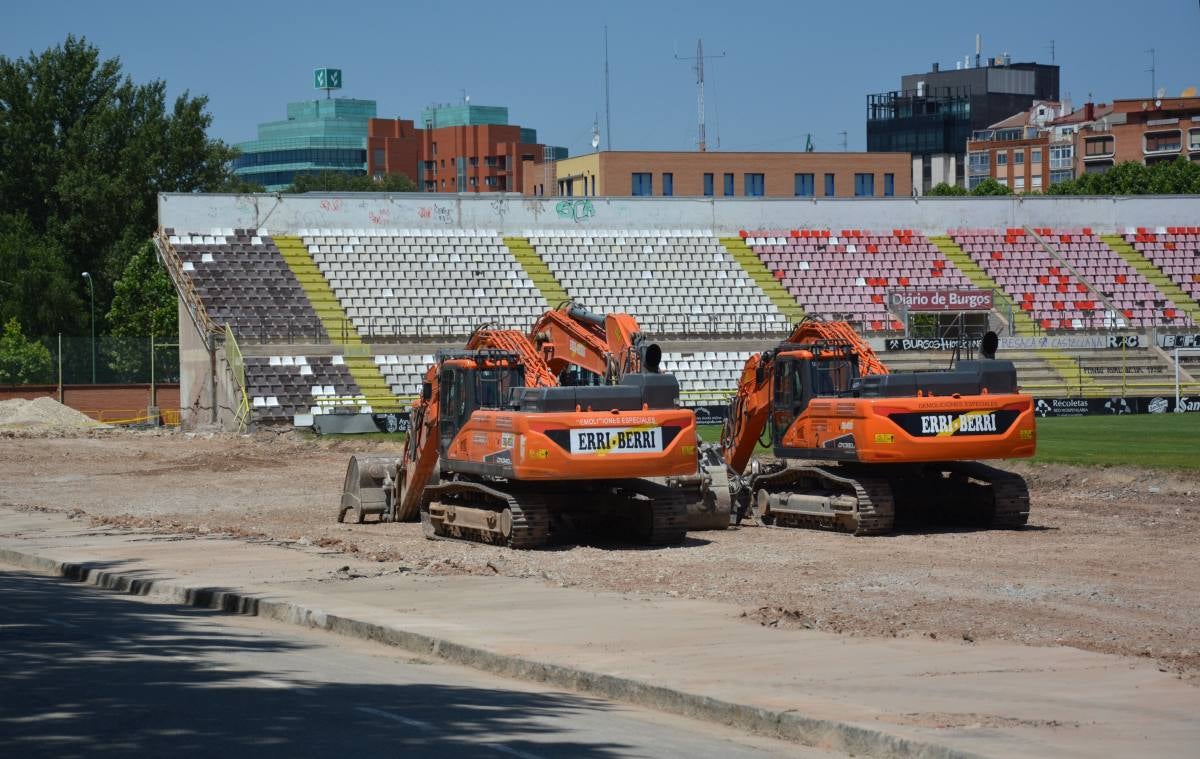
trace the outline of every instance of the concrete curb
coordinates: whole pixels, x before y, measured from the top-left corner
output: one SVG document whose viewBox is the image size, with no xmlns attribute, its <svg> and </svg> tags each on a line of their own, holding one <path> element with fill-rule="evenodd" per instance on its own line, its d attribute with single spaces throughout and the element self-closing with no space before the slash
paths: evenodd
<svg viewBox="0 0 1200 759">
<path fill-rule="evenodd" d="M 108 590 L 160 599 L 174 604 L 256 616 L 384 644 L 494 674 L 549 685 L 695 719 L 719 723 L 745 731 L 855 755 L 925 759 L 977 759 L 979 755 L 941 745 L 914 740 L 839 721 L 805 716 L 792 710 L 775 711 L 724 701 L 623 677 L 602 674 L 497 653 L 424 634 L 332 614 L 298 604 L 256 597 L 239 591 L 220 588 L 188 586 L 174 581 L 137 576 L 143 572 L 129 573 L 104 570 L 101 562 L 64 562 L 18 550 L 0 547 L 0 562 L 53 575 Z"/>
</svg>

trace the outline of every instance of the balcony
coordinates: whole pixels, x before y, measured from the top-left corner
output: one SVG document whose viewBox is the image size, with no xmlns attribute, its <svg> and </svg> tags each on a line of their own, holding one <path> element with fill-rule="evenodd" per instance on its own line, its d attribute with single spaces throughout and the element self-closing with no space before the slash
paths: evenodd
<svg viewBox="0 0 1200 759">
<path fill-rule="evenodd" d="M 1069 169 L 1073 168 L 1073 157 L 1056 157 L 1050 159 L 1050 167 L 1051 171 Z"/>
<path fill-rule="evenodd" d="M 1179 153 L 1182 148 L 1182 136 L 1180 130 L 1163 130 L 1165 131 L 1147 132 L 1143 135 L 1144 154 L 1148 156 L 1153 155 Z"/>
</svg>

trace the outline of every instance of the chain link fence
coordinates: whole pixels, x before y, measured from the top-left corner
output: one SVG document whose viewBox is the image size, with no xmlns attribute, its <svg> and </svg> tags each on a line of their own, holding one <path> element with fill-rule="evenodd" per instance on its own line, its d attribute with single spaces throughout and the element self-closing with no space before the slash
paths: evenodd
<svg viewBox="0 0 1200 759">
<path fill-rule="evenodd" d="M 94 341 L 91 337 L 78 337 L 54 336 L 38 340 L 51 352 L 51 373 L 43 379 L 45 384 L 57 384 L 61 378 L 62 385 L 178 383 L 180 378 L 179 348 L 174 338 L 97 336 Z"/>
</svg>

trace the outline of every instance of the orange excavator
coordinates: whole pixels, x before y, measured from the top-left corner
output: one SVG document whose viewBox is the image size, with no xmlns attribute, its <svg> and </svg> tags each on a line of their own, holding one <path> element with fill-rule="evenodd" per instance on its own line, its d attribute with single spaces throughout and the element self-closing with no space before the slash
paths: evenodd
<svg viewBox="0 0 1200 759">
<path fill-rule="evenodd" d="M 976 460 L 1030 457 L 1035 453 L 1036 429 L 1031 396 L 1019 392 L 1013 363 L 994 359 L 998 338 L 991 332 L 983 340 L 980 360 L 960 360 L 949 370 L 891 374 L 866 342 L 849 324 L 806 318 L 782 344 L 747 359 L 721 437 L 721 453 L 728 467 L 736 519 L 754 516 L 766 524 L 845 530 L 860 535 L 889 533 L 894 527 L 897 507 L 971 525 L 1016 528 L 1026 524 L 1029 512 L 1028 488 L 1022 477 L 981 463 Z M 775 460 L 751 459 L 758 445 L 774 448 Z"/>
<path fill-rule="evenodd" d="M 595 315 L 570 302 L 544 314 L 528 333 L 482 327 L 472 334 L 464 350 L 442 351 L 426 372 L 421 395 L 413 407 L 403 456 L 355 456 L 350 460 L 337 520 L 353 514 L 360 523 L 371 513 L 383 521 L 421 520 L 426 537 L 463 539 L 529 549 L 544 545 L 557 533 L 615 532 L 649 545 L 679 543 L 688 529 L 689 492 L 673 481 L 697 477 L 697 444 L 694 413 L 678 406 L 679 384 L 673 375 L 658 372 L 661 350 L 642 336 L 635 319 L 627 314 Z"/>
</svg>

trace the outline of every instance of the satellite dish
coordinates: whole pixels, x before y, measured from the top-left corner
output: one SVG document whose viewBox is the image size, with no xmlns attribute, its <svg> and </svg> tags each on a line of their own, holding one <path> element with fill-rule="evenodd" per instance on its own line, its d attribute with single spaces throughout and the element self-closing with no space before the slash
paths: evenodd
<svg viewBox="0 0 1200 759">
<path fill-rule="evenodd" d="M 1194 86 L 1189 86 L 1181 92 L 1180 97 L 1188 98 L 1192 97 L 1196 97 L 1197 93 L 1197 88 Z"/>
<path fill-rule="evenodd" d="M 468 95 L 464 97 L 465 103 L 469 104 L 470 100 L 470 96 Z"/>
<path fill-rule="evenodd" d="M 1159 87 L 1156 94 L 1156 99 L 1161 100 L 1165 95 L 1165 88 Z"/>
<path fill-rule="evenodd" d="M 598 147 L 600 143 L 600 138 L 598 133 L 593 133 L 591 140 L 591 145 L 594 149 Z"/>
</svg>

